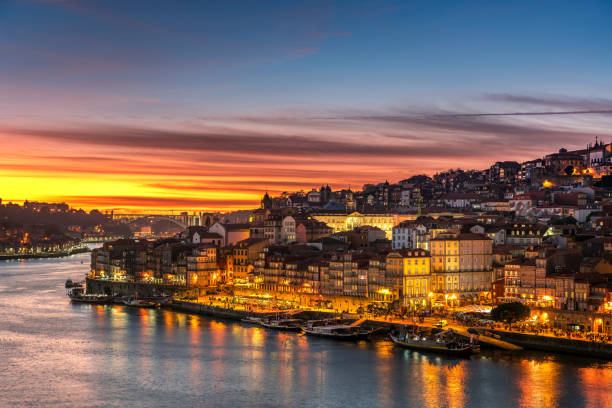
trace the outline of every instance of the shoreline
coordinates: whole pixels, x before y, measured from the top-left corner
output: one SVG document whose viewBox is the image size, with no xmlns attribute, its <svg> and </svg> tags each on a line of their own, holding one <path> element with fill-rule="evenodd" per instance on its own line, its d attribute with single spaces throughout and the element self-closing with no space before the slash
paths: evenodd
<svg viewBox="0 0 612 408">
<path fill-rule="evenodd" d="M 487 330 L 483 328 L 477 328 L 481 331 L 480 341 L 482 345 L 489 349 L 505 350 L 507 352 L 519 352 L 523 350 L 543 351 L 558 354 L 564 354 L 608 360 L 612 360 L 612 345 L 573 339 L 554 338 L 552 337 L 501 331 L 497 330 Z M 171 310 L 180 312 L 206 316 L 226 320 L 238 321 L 246 317 L 260 317 L 271 314 L 237 310 L 186 301 L 174 301 L 170 306 Z M 308 311 L 307 310 L 300 313 L 306 317 L 317 318 L 328 318 L 332 317 L 343 318 L 350 317 L 339 313 Z M 364 323 L 369 326 L 391 328 L 396 327 L 402 323 L 367 319 Z M 459 335 L 469 338 L 469 334 L 465 328 L 452 327 Z M 489 331 L 500 338 L 487 336 L 483 332 Z M 426 325 L 414 324 L 419 327 L 430 327 Z"/>
<path fill-rule="evenodd" d="M 583 357 L 594 357 L 608 360 L 612 360 L 612 344 L 600 344 L 587 341 L 574 339 L 568 342 L 567 339 L 500 331 L 493 329 L 480 328 L 476 327 L 481 333 L 480 339 L 484 346 L 490 348 L 504 349 L 511 352 L 515 351 L 520 352 L 521 348 L 526 350 L 547 351 L 557 354 L 571 354 Z M 112 293 L 126 296 L 136 292 L 144 296 L 170 292 L 180 296 L 193 295 L 194 288 L 184 287 L 175 287 L 143 283 L 113 282 L 87 278 L 87 293 Z M 222 319 L 238 321 L 246 317 L 260 317 L 268 313 L 260 313 L 252 311 L 242 310 L 184 300 L 175 300 L 170 306 L 171 310 Z M 301 314 L 308 318 L 325 318 L 338 317 L 346 319 L 357 319 L 361 316 L 324 311 L 304 310 Z M 390 320 L 379 320 L 374 318 L 367 321 L 368 325 L 391 328 L 397 325 L 408 323 Z M 470 337 L 466 327 L 459 327 L 454 324 L 447 326 L 458 331 L 460 335 Z M 430 326 L 420 324 L 412 323 L 418 326 Z"/>
<path fill-rule="evenodd" d="M 78 248 L 73 250 L 55 253 L 32 254 L 20 255 L 0 255 L 0 261 L 16 260 L 27 259 L 35 259 L 56 258 L 60 258 L 76 254 L 90 252 L 90 248 L 84 247 L 82 248 Z"/>
</svg>

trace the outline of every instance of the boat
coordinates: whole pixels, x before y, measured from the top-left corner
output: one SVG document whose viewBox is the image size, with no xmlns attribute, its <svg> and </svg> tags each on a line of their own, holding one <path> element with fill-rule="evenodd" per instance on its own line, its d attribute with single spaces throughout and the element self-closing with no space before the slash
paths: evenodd
<svg viewBox="0 0 612 408">
<path fill-rule="evenodd" d="M 130 307 L 149 308 L 155 307 L 157 303 L 146 300 L 134 298 L 126 298 L 128 299 L 123 299 L 123 304 Z"/>
<path fill-rule="evenodd" d="M 262 327 L 281 331 L 300 332 L 302 331 L 302 325 L 304 324 L 304 320 L 300 319 L 262 319 L 259 323 Z"/>
<path fill-rule="evenodd" d="M 163 297 L 153 297 L 152 300 L 156 305 L 160 306 L 164 306 L 172 304 L 173 300 L 174 300 L 173 296 L 167 296 Z"/>
<path fill-rule="evenodd" d="M 67 294 L 70 298 L 71 302 L 76 303 L 99 304 L 109 304 L 113 303 L 113 299 L 111 296 L 97 295 L 89 295 L 84 293 L 84 289 L 81 287 L 73 287 L 68 290 Z"/>
<path fill-rule="evenodd" d="M 301 329 L 308 335 L 333 339 L 340 340 L 348 340 L 352 341 L 366 339 L 377 330 L 373 329 L 368 329 L 361 327 L 358 325 L 330 324 L 316 325 L 311 322 Z"/>
<path fill-rule="evenodd" d="M 391 340 L 398 346 L 414 350 L 433 352 L 459 357 L 469 357 L 480 352 L 480 346 L 476 344 L 472 344 L 462 340 L 450 329 L 432 336 L 427 336 L 420 333 L 409 333 L 404 330 L 397 334 L 390 334 Z"/>
<path fill-rule="evenodd" d="M 260 325 L 264 318 L 260 317 L 254 317 L 250 316 L 241 319 L 241 322 L 246 323 Z"/>
</svg>

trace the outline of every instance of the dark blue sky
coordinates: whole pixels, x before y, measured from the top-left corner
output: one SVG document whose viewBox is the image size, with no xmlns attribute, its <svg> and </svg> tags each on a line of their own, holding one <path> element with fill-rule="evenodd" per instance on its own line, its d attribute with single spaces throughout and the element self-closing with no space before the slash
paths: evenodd
<svg viewBox="0 0 612 408">
<path fill-rule="evenodd" d="M 455 166 L 484 167 L 496 159 L 530 159 L 562 146 L 581 147 L 598 136 L 611 140 L 612 80 L 612 1 L 345 1 L 277 1 L 152 1 L 0 0 L 0 137 L 6 138 L 5 149 L 24 163 L 31 159 L 32 146 L 23 151 L 11 141 L 32 139 L 31 145 L 72 152 L 87 151 L 92 157 L 102 150 L 97 144 L 111 140 L 118 154 L 130 147 L 117 142 L 127 129 L 137 133 L 153 147 L 141 153 L 143 161 L 162 155 L 195 166 L 191 160 L 244 173 L 235 163 L 246 158 L 264 184 L 304 185 L 295 179 L 358 183 L 377 178 L 398 178 L 422 171 L 429 173 Z M 457 113 L 605 111 L 601 113 L 500 117 L 453 116 Z M 172 156 L 168 146 L 158 146 L 161 137 L 200 147 Z M 289 160 L 304 143 L 313 148 L 300 153 L 299 160 Z M 214 160 L 201 143 L 215 143 Z M 71 170 L 59 162 L 53 167 L 59 174 Z M 231 150 L 237 142 L 246 146 L 242 152 Z M 66 140 L 65 131 L 82 132 Z"/>
<path fill-rule="evenodd" d="M 22 87 L 43 99 L 35 102 L 26 91 L 14 107 L 15 112 L 33 102 L 41 112 L 56 112 L 65 97 L 72 113 L 140 113 L 193 114 L 260 113 L 263 109 L 294 108 L 377 108 L 392 105 L 414 105 L 467 102 L 487 93 L 546 93 L 588 97 L 611 94 L 612 1 L 520 1 L 504 2 L 478 1 L 333 2 L 193 1 L 4 1 L 0 7 L 1 78 L 11 96 Z M 94 106 L 91 112 L 75 100 L 85 95 Z"/>
</svg>

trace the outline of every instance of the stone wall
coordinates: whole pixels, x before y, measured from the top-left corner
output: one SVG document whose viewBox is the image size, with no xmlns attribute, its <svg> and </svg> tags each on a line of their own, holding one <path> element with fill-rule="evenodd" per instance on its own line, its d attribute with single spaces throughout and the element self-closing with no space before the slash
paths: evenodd
<svg viewBox="0 0 612 408">
<path fill-rule="evenodd" d="M 492 331 L 496 334 L 499 335 L 501 339 L 510 343 L 518 345 L 526 349 L 531 349 L 544 351 L 579 355 L 585 357 L 595 357 L 599 358 L 612 359 L 612 344 L 598 343 L 587 341 L 541 336 L 519 333 L 500 331 Z"/>
<path fill-rule="evenodd" d="M 192 296 L 196 295 L 197 289 L 193 289 L 180 286 L 144 283 L 126 282 L 121 282 L 87 278 L 86 281 L 86 292 L 89 294 L 101 294 L 117 296 L 133 296 L 136 294 L 141 297 L 148 297 L 156 295 Z"/>
</svg>

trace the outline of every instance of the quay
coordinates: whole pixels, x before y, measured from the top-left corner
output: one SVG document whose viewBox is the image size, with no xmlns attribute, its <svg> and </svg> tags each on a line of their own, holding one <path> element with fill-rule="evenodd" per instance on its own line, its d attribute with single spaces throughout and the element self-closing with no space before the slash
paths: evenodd
<svg viewBox="0 0 612 408">
<path fill-rule="evenodd" d="M 493 333 L 499 336 L 503 341 L 520 346 L 527 349 L 566 354 L 570 354 L 607 359 L 612 359 L 612 344 L 585 340 L 557 337 L 524 333 L 520 333 L 501 330 L 489 330 Z"/>
<path fill-rule="evenodd" d="M 612 343 L 600 343 L 583 340 L 540 335 L 477 327 L 480 334 L 479 341 L 484 347 L 509 351 L 518 351 L 526 349 L 608 359 L 612 359 Z M 145 297 L 164 294 L 174 296 L 179 299 L 186 299 L 197 298 L 201 296 L 200 290 L 184 286 L 106 280 L 86 278 L 87 294 L 102 294 L 120 296 L 133 296 L 136 292 L 140 296 Z M 239 321 L 247 317 L 255 317 L 270 316 L 280 312 L 276 310 L 242 310 L 223 305 L 202 303 L 188 300 L 175 300 L 170 307 L 175 311 L 208 316 L 220 319 Z M 431 319 L 419 324 L 405 320 L 377 318 L 369 317 L 362 322 L 364 327 L 377 328 L 382 327 L 388 332 L 401 325 L 409 325 L 424 328 L 434 328 L 435 322 Z M 319 310 L 304 310 L 295 316 L 307 320 L 316 319 L 335 318 L 356 320 L 363 317 L 359 315 Z M 471 337 L 467 327 L 452 323 L 445 328 L 451 328 L 464 337 Z"/>
<path fill-rule="evenodd" d="M 147 297 L 164 294 L 168 295 L 172 295 L 176 297 L 186 297 L 197 296 L 197 290 L 184 286 L 161 284 L 154 284 L 142 282 L 134 282 L 96 279 L 86 277 L 86 294 L 96 294 L 118 296 L 124 296 L 128 297 L 137 294 L 142 297 Z"/>
</svg>

